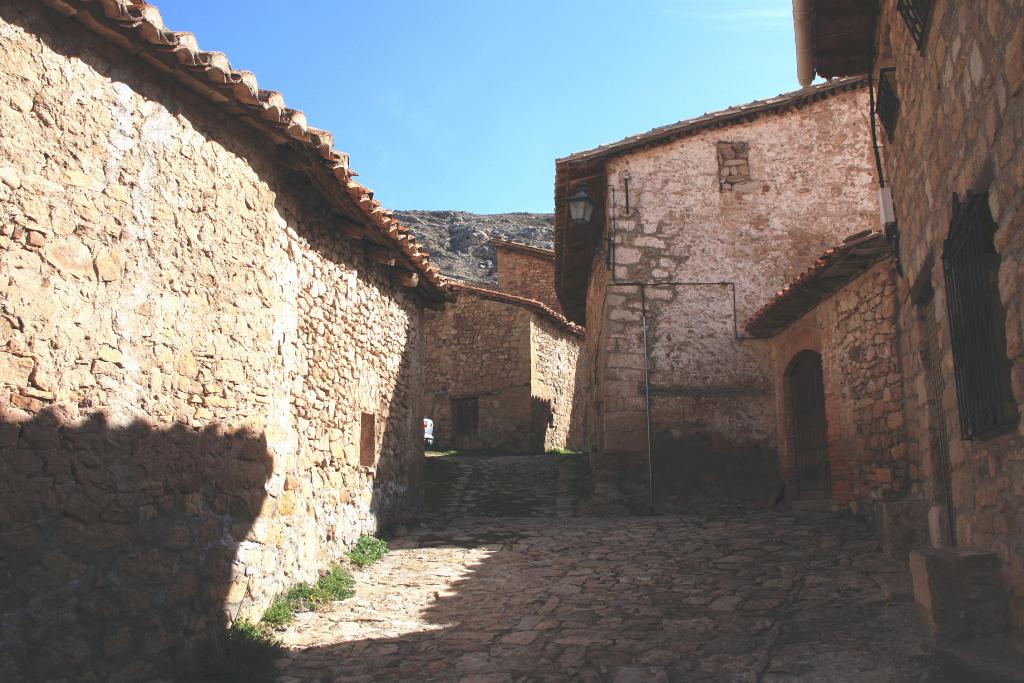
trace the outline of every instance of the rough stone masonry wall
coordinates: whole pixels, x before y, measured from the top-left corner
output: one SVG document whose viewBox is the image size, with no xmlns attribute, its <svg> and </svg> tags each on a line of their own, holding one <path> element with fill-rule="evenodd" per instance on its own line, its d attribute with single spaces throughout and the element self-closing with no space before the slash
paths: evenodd
<svg viewBox="0 0 1024 683">
<path fill-rule="evenodd" d="M 615 241 L 616 280 L 657 284 L 646 288 L 655 481 L 665 489 L 658 495 L 667 502 L 700 490 L 745 481 L 760 489 L 775 470 L 775 416 L 771 393 L 769 348 L 766 342 L 736 339 L 737 321 L 747 320 L 768 298 L 823 251 L 855 231 L 877 227 L 877 203 L 871 163 L 866 91 L 842 94 L 788 113 L 765 115 L 753 121 L 706 132 L 608 161 L 608 183 L 624 193 L 623 174 L 630 172 L 631 214 L 625 215 L 624 203 L 607 209 Z M 634 469 L 637 491 L 646 485 L 645 425 L 640 287 L 618 287 L 607 290 L 607 312 L 602 320 L 588 314 L 588 333 L 604 339 L 607 368 L 603 391 L 606 435 L 602 449 L 644 465 Z M 746 143 L 750 180 L 721 191 L 718 142 Z M 588 300 L 588 312 L 602 309 Z"/>
<path fill-rule="evenodd" d="M 914 361 L 921 349 L 921 335 L 916 318 L 927 305 L 938 322 L 938 334 L 932 339 L 945 382 L 941 412 L 949 437 L 958 544 L 999 553 L 1019 636 L 1024 637 L 1024 455 L 1023 422 L 1010 434 L 974 441 L 963 440 L 960 435 L 941 256 L 951 217 L 953 192 L 962 195 L 969 189 L 989 192 L 989 204 L 998 228 L 994 243 L 1001 258 L 999 289 L 1006 311 L 1007 352 L 1012 362 L 1013 391 L 1019 410 L 1024 404 L 1024 299 L 1020 269 L 1024 258 L 1024 40 L 1024 6 L 1007 0 L 987 0 L 983 3 L 935 2 L 924 49 L 918 50 L 891 0 L 883 2 L 878 41 L 882 49 L 877 64 L 895 67 L 901 107 L 895 140 L 885 140 L 885 163 L 892 187 L 901 236 L 901 253 L 907 278 L 901 281 L 900 306 L 908 416 L 926 414 L 928 378 L 922 366 Z M 936 469 L 927 448 L 930 438 L 928 420 L 917 419 L 909 436 L 915 446 L 912 455 L 926 472 Z M 916 308 L 910 300 L 910 285 L 920 289 L 929 279 L 936 292 L 933 300 Z M 938 493 L 933 485 L 924 492 L 937 503 Z"/>
<path fill-rule="evenodd" d="M 543 450 L 563 448 L 578 449 L 580 444 L 578 413 L 574 414 L 574 402 L 577 397 L 576 382 L 576 368 L 580 346 L 580 338 L 567 332 L 562 327 L 534 315 L 531 321 L 531 396 L 535 408 L 546 423 L 543 442 Z"/>
<path fill-rule="evenodd" d="M 136 680 L 181 665 L 190 645 L 225 625 L 225 613 L 259 616 L 273 595 L 296 581 L 310 580 L 357 537 L 416 509 L 421 483 L 421 312 L 417 303 L 364 260 L 358 245 L 333 237 L 323 200 L 273 165 L 273 150 L 253 141 L 235 119 L 196 100 L 132 58 L 34 2 L 22 0 L 0 4 L 0 511 L 0 679 Z M 373 464 L 360 464 L 359 433 L 362 412 L 377 415 Z"/>
<path fill-rule="evenodd" d="M 615 289 L 608 288 L 611 283 L 610 270 L 600 266 L 592 268 L 587 290 L 586 308 L 589 326 L 579 352 L 576 375 L 577 398 L 574 402 L 574 411 L 580 414 L 581 447 L 589 453 L 593 476 L 593 501 L 595 505 L 619 505 L 624 492 L 634 480 L 633 474 L 640 466 L 636 445 L 646 438 L 644 405 L 641 399 L 636 399 L 637 387 L 629 382 L 643 382 L 643 366 L 636 363 L 636 350 L 642 342 L 638 326 L 627 321 L 608 319 L 608 307 L 622 303 Z M 604 241 L 594 255 L 593 265 L 604 264 L 607 256 Z M 620 401 L 623 388 L 634 401 Z M 609 377 L 623 384 L 610 388 Z M 634 491 L 635 498 L 643 498 L 643 491 Z"/>
<path fill-rule="evenodd" d="M 541 437 L 532 429 L 530 312 L 521 307 L 477 297 L 464 292 L 442 311 L 427 311 L 425 316 L 426 346 L 426 362 L 424 376 L 425 416 L 434 421 L 434 435 L 438 446 L 466 448 L 501 448 L 516 451 L 535 450 Z M 453 431 L 452 399 L 478 397 L 478 435 L 455 438 Z"/>
<path fill-rule="evenodd" d="M 506 248 L 499 245 L 497 249 L 498 253 L 498 274 L 499 290 L 512 294 L 542 302 L 557 312 L 563 312 L 554 289 L 554 263 L 553 256 L 547 257 L 519 250 Z"/>
<path fill-rule="evenodd" d="M 793 438 L 793 418 L 788 374 L 794 359 L 801 351 L 811 350 L 821 354 L 827 425 L 828 455 L 831 467 L 831 501 L 835 507 L 851 505 L 857 512 L 871 512 L 873 503 L 901 498 L 909 492 L 911 480 L 920 480 L 920 473 L 908 460 L 903 428 L 902 400 L 903 396 L 895 315 L 895 275 L 891 259 L 877 265 L 772 338 L 773 378 L 776 407 L 780 467 L 789 498 L 800 498 Z"/>
</svg>

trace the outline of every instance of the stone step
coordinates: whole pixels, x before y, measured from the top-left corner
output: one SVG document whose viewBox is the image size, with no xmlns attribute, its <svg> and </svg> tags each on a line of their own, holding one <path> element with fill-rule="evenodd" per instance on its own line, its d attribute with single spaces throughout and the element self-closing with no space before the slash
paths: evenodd
<svg viewBox="0 0 1024 683">
<path fill-rule="evenodd" d="M 915 600 L 923 621 L 933 640 L 939 643 L 957 642 L 1006 632 L 1009 627 L 1008 603 L 1000 572 L 1000 561 L 995 553 L 965 548 L 925 548 L 912 551 L 909 559 Z"/>
</svg>

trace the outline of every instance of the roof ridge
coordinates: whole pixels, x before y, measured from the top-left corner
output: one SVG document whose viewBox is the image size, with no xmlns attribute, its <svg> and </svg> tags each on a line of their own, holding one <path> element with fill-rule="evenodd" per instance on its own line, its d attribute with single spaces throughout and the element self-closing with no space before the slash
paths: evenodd
<svg viewBox="0 0 1024 683">
<path fill-rule="evenodd" d="M 838 78 L 767 98 L 754 100 L 744 104 L 730 106 L 726 108 L 653 128 L 647 131 L 628 136 L 619 140 L 576 152 L 557 159 L 556 164 L 594 158 L 623 149 L 629 149 L 633 144 L 642 143 L 661 134 L 681 133 L 705 123 L 741 123 L 737 119 L 748 115 L 767 112 L 779 107 L 804 101 L 827 95 L 834 95 L 867 86 L 867 79 L 863 75 L 854 77 Z"/>
</svg>

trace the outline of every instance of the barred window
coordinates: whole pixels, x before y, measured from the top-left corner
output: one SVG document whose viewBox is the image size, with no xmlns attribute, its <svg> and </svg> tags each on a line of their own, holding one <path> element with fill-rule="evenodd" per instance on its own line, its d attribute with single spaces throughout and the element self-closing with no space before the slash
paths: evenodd
<svg viewBox="0 0 1024 683">
<path fill-rule="evenodd" d="M 928 22 L 933 8 L 933 0 L 898 0 L 897 8 L 903 18 L 919 50 L 923 50 Z"/>
<path fill-rule="evenodd" d="M 1005 314 L 998 292 L 999 257 L 994 246 L 995 224 L 989 208 L 987 193 L 973 194 L 969 192 L 962 201 L 954 194 L 953 213 L 949 236 L 945 243 L 943 256 L 948 312 L 950 322 L 955 376 L 962 434 L 964 439 L 974 439 L 1017 421 L 1017 412 L 1010 383 L 1010 364 L 1006 353 Z"/>
<path fill-rule="evenodd" d="M 885 68 L 880 70 L 878 84 L 878 95 L 876 110 L 890 141 L 895 140 L 895 133 L 900 111 L 900 102 L 897 94 L 895 68 Z"/>
</svg>

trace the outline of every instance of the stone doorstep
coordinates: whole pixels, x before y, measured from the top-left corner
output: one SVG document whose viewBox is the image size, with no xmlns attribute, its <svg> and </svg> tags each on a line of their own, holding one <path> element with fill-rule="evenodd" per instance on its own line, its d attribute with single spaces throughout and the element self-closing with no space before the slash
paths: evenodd
<svg viewBox="0 0 1024 683">
<path fill-rule="evenodd" d="M 977 637 L 1003 633 L 1010 627 L 1006 596 L 999 571 L 999 558 L 995 553 L 964 548 L 927 548 L 911 551 L 910 568 L 914 596 L 922 621 L 933 640 L 940 644 L 966 640 Z"/>
</svg>

